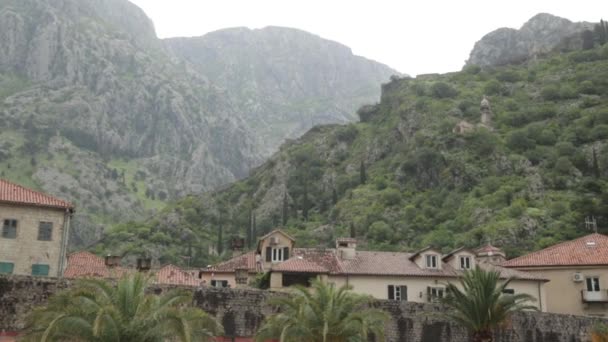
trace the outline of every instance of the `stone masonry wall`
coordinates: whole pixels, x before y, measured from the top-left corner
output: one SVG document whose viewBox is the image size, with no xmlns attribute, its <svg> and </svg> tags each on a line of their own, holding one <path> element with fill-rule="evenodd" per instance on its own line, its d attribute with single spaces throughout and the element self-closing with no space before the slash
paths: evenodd
<svg viewBox="0 0 608 342">
<path fill-rule="evenodd" d="M 224 327 L 226 336 L 252 336 L 266 317 L 277 309 L 265 303 L 269 298 L 286 294 L 256 290 L 200 288 L 194 290 L 194 304 L 215 316 Z M 373 305 L 388 312 L 392 318 L 386 326 L 387 341 L 412 342 L 462 342 L 469 341 L 468 333 L 460 327 L 444 320 L 440 315 L 442 307 L 438 305 L 378 300 Z M 527 312 L 516 315 L 504 328 L 496 332 L 495 342 L 590 342 L 589 332 L 596 320 L 591 318 L 565 315 Z M 44 304 L 52 293 L 70 286 L 70 281 L 47 278 L 37 278 L 17 276 L 0 276 L 0 331 L 20 331 L 23 327 L 23 317 L 34 307 Z M 154 287 L 151 292 L 160 293 L 169 287 Z"/>
</svg>

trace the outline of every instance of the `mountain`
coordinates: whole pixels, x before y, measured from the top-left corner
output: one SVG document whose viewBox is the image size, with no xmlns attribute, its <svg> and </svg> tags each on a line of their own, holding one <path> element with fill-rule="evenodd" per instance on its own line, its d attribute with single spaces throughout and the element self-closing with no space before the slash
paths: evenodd
<svg viewBox="0 0 608 342">
<path fill-rule="evenodd" d="M 356 109 L 363 104 L 377 102 L 379 94 L 379 85 L 398 73 L 386 66 L 353 54 L 349 47 L 300 30 L 280 27 L 267 27 L 262 29 L 232 28 L 209 33 L 201 37 L 165 39 L 164 43 L 179 58 L 187 61 L 214 84 L 227 90 L 236 106 L 242 109 L 244 117 L 262 142 L 263 154 L 269 157 L 285 139 L 298 137 L 315 125 L 329 123 L 348 123 L 356 120 Z"/>
<path fill-rule="evenodd" d="M 239 74 L 247 68 L 270 67 L 264 64 L 255 65 L 222 52 L 196 48 L 196 52 L 233 60 L 234 64 L 203 68 L 195 52 L 188 60 L 176 56 L 175 49 L 169 50 L 169 44 L 157 38 L 153 24 L 143 11 L 126 0 L 5 0 L 0 2 L 0 110 L 0 177 L 48 192 L 74 202 L 77 208 L 72 239 L 73 246 L 89 245 L 100 237 L 104 225 L 122 219 L 145 216 L 147 211 L 162 208 L 167 200 L 214 189 L 221 185 L 246 176 L 252 167 L 260 164 L 287 137 L 296 137 L 306 126 L 298 115 L 309 115 L 308 125 L 324 122 L 344 122 L 353 116 L 346 111 L 363 101 L 374 102 L 379 94 L 377 87 L 393 71 L 380 64 L 355 57 L 351 67 L 335 67 L 336 61 L 348 49 L 302 32 L 289 39 L 306 37 L 305 46 L 327 46 L 324 58 L 314 60 L 319 69 L 310 66 L 312 56 L 288 49 L 297 43 L 275 49 L 288 56 L 282 65 L 272 66 L 273 75 L 271 80 L 248 79 L 265 72 L 253 69 L 251 75 L 242 74 L 239 79 L 244 84 L 260 83 L 258 88 L 243 87 L 220 81 L 216 76 Z M 292 75 L 302 75 L 296 86 L 307 89 L 318 87 L 320 91 L 272 97 L 274 90 L 285 88 L 281 76 L 289 71 Z M 375 90 L 362 81 L 363 90 L 345 84 L 344 80 L 360 80 L 349 73 L 359 73 L 359 65 L 364 79 L 377 82 Z M 335 96 L 319 98 L 329 86 L 316 74 L 320 69 L 328 73 L 327 79 Z M 296 111 L 307 102 L 317 103 L 318 111 Z M 270 125 L 278 138 L 266 139 Z M 280 42 L 268 40 L 267 52 Z M 281 117 L 283 121 L 275 125 L 274 119 Z M 216 33 L 217 46 L 223 48 Z M 260 103 L 251 99 L 264 98 Z"/>
<path fill-rule="evenodd" d="M 248 177 L 220 190 L 199 196 L 189 196 L 172 204 L 147 221 L 130 222 L 114 226 L 96 251 L 135 255 L 148 254 L 163 262 L 183 263 L 182 256 L 189 257 L 190 264 L 202 266 L 229 255 L 230 237 L 237 235 L 245 238 L 250 249 L 255 247 L 255 238 L 280 225 L 296 238 L 300 246 L 331 246 L 336 236 L 355 236 L 363 249 L 411 251 L 431 244 L 446 250 L 462 245 L 473 247 L 489 241 L 504 248 L 512 256 L 586 234 L 585 218 L 594 216 L 600 228 L 608 225 L 608 44 L 587 50 L 552 54 L 534 61 L 487 69 L 472 65 L 460 72 L 411 78 L 395 78 L 383 86 L 380 104 L 360 107 L 358 124 L 316 126 L 299 139 L 289 142 Z"/>
<path fill-rule="evenodd" d="M 557 48 L 569 50 L 578 49 L 582 45 L 581 34 L 584 30 L 593 29 L 593 24 L 585 22 L 574 23 L 566 19 L 545 13 L 540 13 L 531 18 L 519 30 L 510 28 L 501 28 L 489 33 L 476 43 L 467 61 L 466 65 L 494 66 L 520 62 L 552 51 Z"/>
</svg>

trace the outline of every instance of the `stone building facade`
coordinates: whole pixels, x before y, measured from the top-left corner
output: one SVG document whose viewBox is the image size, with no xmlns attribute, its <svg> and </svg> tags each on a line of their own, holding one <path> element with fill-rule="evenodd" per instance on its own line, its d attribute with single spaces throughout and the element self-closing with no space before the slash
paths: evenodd
<svg viewBox="0 0 608 342">
<path fill-rule="evenodd" d="M 36 191 L 22 187 L 4 180 L 0 180 L 0 274 L 9 274 L 47 276 L 57 277 L 61 276 L 65 266 L 67 243 L 70 220 L 74 208 L 70 203 Z"/>
</svg>

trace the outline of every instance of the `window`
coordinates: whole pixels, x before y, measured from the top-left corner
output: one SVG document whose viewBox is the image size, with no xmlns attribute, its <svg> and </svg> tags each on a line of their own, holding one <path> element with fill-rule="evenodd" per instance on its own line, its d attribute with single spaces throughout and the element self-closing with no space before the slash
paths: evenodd
<svg viewBox="0 0 608 342">
<path fill-rule="evenodd" d="M 4 238 L 11 239 L 15 239 L 17 235 L 17 223 L 18 221 L 14 219 L 5 219 L 4 222 L 2 232 L 2 237 Z"/>
<path fill-rule="evenodd" d="M 588 292 L 600 292 L 599 277 L 587 277 L 586 280 L 586 288 Z"/>
<path fill-rule="evenodd" d="M 507 289 L 509 288 L 505 289 L 501 292 L 504 294 L 514 295 L 515 291 L 514 293 L 514 289 Z"/>
<path fill-rule="evenodd" d="M 237 284 L 247 284 L 248 276 L 247 270 L 236 270 L 235 275 L 235 280 Z"/>
<path fill-rule="evenodd" d="M 39 276 L 48 276 L 49 274 L 49 265 L 43 264 L 33 264 L 32 267 L 32 275 Z"/>
<path fill-rule="evenodd" d="M 8 262 L 0 262 L 0 274 L 12 274 L 14 269 L 14 263 Z"/>
<path fill-rule="evenodd" d="M 229 287 L 228 285 L 228 281 L 226 280 L 211 280 L 210 284 L 211 284 L 212 287 L 219 288 L 225 288 Z"/>
<path fill-rule="evenodd" d="M 429 299 L 428 297 L 429 302 L 436 302 L 440 299 L 444 297 L 444 293 L 445 289 L 442 287 L 429 287 L 427 288 L 428 294 Z"/>
<path fill-rule="evenodd" d="M 461 256 L 460 259 L 460 268 L 464 270 L 467 270 L 471 268 L 471 257 L 469 256 Z"/>
<path fill-rule="evenodd" d="M 391 300 L 403 301 L 407 301 L 407 286 L 392 285 L 388 285 L 388 299 Z"/>
<path fill-rule="evenodd" d="M 266 262 L 280 262 L 289 259 L 289 247 L 266 247 Z"/>
<path fill-rule="evenodd" d="M 50 241 L 52 240 L 52 236 L 53 224 L 52 222 L 39 222 L 38 240 L 43 241 Z"/>
<path fill-rule="evenodd" d="M 437 255 L 426 255 L 426 267 L 429 268 L 437 268 Z"/>
</svg>

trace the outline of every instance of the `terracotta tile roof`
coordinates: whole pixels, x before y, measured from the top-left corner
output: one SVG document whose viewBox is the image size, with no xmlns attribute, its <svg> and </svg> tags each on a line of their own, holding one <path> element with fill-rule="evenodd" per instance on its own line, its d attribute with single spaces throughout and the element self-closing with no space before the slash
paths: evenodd
<svg viewBox="0 0 608 342">
<path fill-rule="evenodd" d="M 51 196 L 34 190 L 29 189 L 2 179 L 0 179 L 0 202 L 15 204 L 21 204 L 54 208 L 58 208 L 73 209 L 73 205 L 68 202 Z"/>
<path fill-rule="evenodd" d="M 189 271 L 181 269 L 181 268 L 171 264 L 169 264 L 164 266 L 155 272 L 155 280 L 157 284 L 181 285 L 190 286 L 198 286 L 200 282 L 195 271 Z"/>
<path fill-rule="evenodd" d="M 252 273 L 257 272 L 255 251 L 252 251 L 225 261 L 212 266 L 205 269 L 201 270 L 202 273 L 231 273 L 238 269 L 245 269 Z"/>
<path fill-rule="evenodd" d="M 504 252 L 499 248 L 492 245 L 488 243 L 488 244 L 485 245 L 477 249 L 476 252 L 478 254 L 490 254 L 488 253 L 503 254 L 504 256 Z"/>
<path fill-rule="evenodd" d="M 79 251 L 81 252 L 76 252 L 69 255 L 66 269 L 63 276 L 67 278 L 92 277 L 107 278 L 119 277 L 127 271 L 121 267 L 110 268 L 105 265 L 105 259 L 86 251 Z"/>
<path fill-rule="evenodd" d="M 363 251 L 357 251 L 355 259 L 339 259 L 342 274 L 362 275 L 380 275 L 411 276 L 451 277 L 455 277 L 459 275 L 447 264 L 443 264 L 441 270 L 435 269 L 420 268 L 416 263 L 411 260 L 413 254 L 409 253 L 389 252 Z"/>
<path fill-rule="evenodd" d="M 608 265 L 608 236 L 595 233 L 577 239 L 557 244 L 536 252 L 532 253 L 509 260 L 503 263 L 502 266 L 507 267 L 531 267 L 554 266 L 606 265 Z"/>
<path fill-rule="evenodd" d="M 282 272 L 287 273 L 293 272 L 300 273 L 329 273 L 329 270 L 313 261 L 305 259 L 299 256 L 291 258 L 284 262 L 272 267 L 272 271 Z"/>
</svg>

